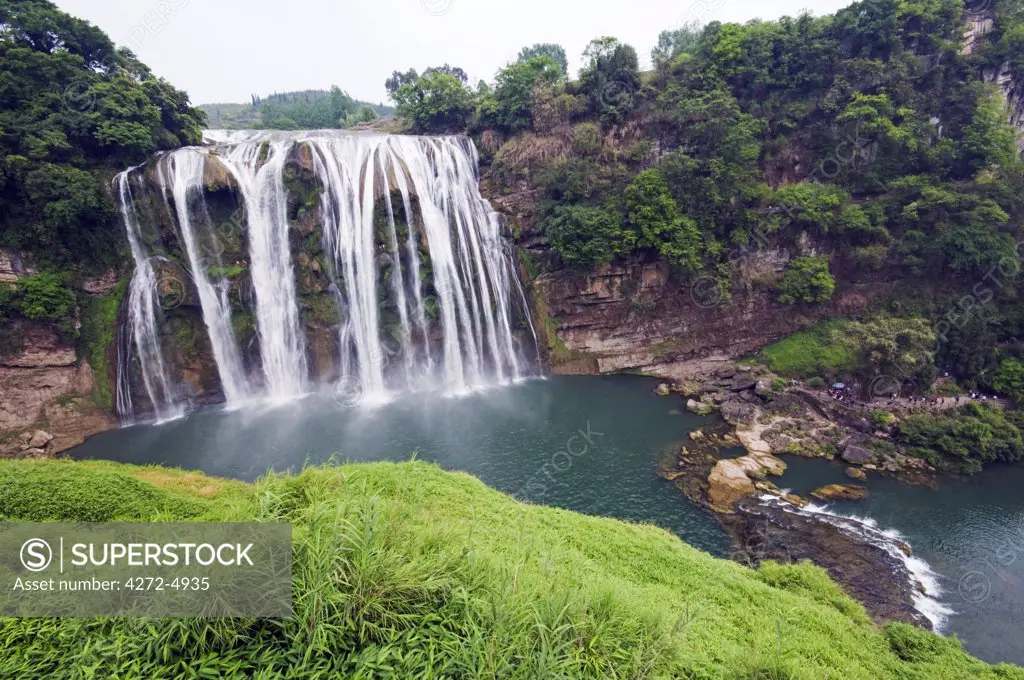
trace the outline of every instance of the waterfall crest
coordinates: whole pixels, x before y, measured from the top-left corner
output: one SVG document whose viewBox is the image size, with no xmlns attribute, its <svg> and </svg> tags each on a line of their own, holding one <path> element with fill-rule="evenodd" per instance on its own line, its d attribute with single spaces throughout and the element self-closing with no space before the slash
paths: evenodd
<svg viewBox="0 0 1024 680">
<path fill-rule="evenodd" d="M 321 131 L 282 133 L 208 131 L 209 146 L 179 149 L 155 160 L 148 169 L 131 169 L 118 176 L 118 195 L 136 267 L 129 299 L 131 335 L 142 366 L 142 381 L 158 418 L 173 412 L 188 391 L 172 376 L 182 360 L 163 356 L 159 341 L 158 285 L 170 265 L 182 270 L 205 332 L 224 396 L 230 406 L 259 396 L 289 398 L 308 393 L 319 378 L 343 385 L 345 401 L 383 401 L 396 392 L 432 389 L 454 394 L 522 379 L 529 371 L 521 355 L 536 351 L 536 340 L 514 264 L 514 253 L 503 237 L 501 219 L 479 192 L 476 149 L 468 139 L 415 137 Z M 129 187 L 129 177 L 148 172 L 174 229 L 162 253 L 146 254 Z M 237 207 L 238 238 L 222 263 L 217 232 L 225 194 Z M 325 370 L 322 347 L 309 334 L 327 316 L 333 332 L 331 365 Z M 123 416 L 131 417 L 130 382 L 121 375 L 130 365 L 119 361 L 118 406 Z M 315 260 L 315 273 L 330 280 L 318 288 L 308 283 L 310 260 Z M 248 323 L 253 333 L 249 342 L 235 332 Z"/>
</svg>

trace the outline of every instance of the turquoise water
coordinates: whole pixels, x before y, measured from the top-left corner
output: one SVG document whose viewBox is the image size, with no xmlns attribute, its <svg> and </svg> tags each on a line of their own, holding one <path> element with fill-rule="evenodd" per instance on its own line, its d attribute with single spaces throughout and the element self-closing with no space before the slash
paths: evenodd
<svg viewBox="0 0 1024 680">
<path fill-rule="evenodd" d="M 406 395 L 377 408 L 344 408 L 328 396 L 318 395 L 277 407 L 259 406 L 232 411 L 209 410 L 164 424 L 131 427 L 99 434 L 71 452 L 74 457 L 158 464 L 201 470 L 213 475 L 252 480 L 270 470 L 297 470 L 307 463 L 322 463 L 334 456 L 341 461 L 407 460 L 412 456 L 436 462 L 446 469 L 469 472 L 493 487 L 523 499 L 592 514 L 657 524 L 680 535 L 684 540 L 721 556 L 727 553 L 729 541 L 712 516 L 691 504 L 656 472 L 660 462 L 683 443 L 688 433 L 708 421 L 686 411 L 679 397 L 658 397 L 651 392 L 658 382 L 630 376 L 556 377 L 450 399 L 427 393 Z"/>
<path fill-rule="evenodd" d="M 953 610 L 945 625 L 944 632 L 959 636 L 972 654 L 992 662 L 1005 661 L 1024 665 L 1024 466 L 994 466 L 970 478 L 943 478 L 936 489 L 910 485 L 869 473 L 867 498 L 860 502 L 832 503 L 829 508 L 842 514 L 872 518 L 880 527 L 897 529 L 912 546 L 915 555 L 925 560 L 941 576 L 942 602 Z M 789 468 L 779 484 L 803 495 L 824 484 L 853 482 L 844 475 L 845 466 L 835 463 L 786 457 Z"/>
<path fill-rule="evenodd" d="M 627 376 L 555 377 L 453 399 L 431 394 L 411 394 L 374 409 L 344 408 L 321 394 L 278 407 L 258 406 L 232 411 L 210 409 L 167 424 L 134 426 L 97 435 L 72 452 L 74 457 L 170 465 L 251 481 L 270 469 L 285 471 L 336 458 L 343 461 L 404 460 L 414 456 L 475 475 L 493 487 L 523 499 L 592 514 L 655 524 L 674 532 L 689 543 L 720 556 L 728 555 L 729 541 L 712 516 L 688 502 L 674 486 L 657 476 L 658 463 L 685 442 L 687 433 L 711 421 L 686 412 L 680 397 L 655 397 L 651 380 Z M 874 476 L 868 481 L 870 496 L 861 503 L 833 504 L 833 510 L 873 518 L 883 528 L 896 528 L 941 577 L 943 603 L 955 610 L 946 623 L 945 632 L 958 635 L 973 654 L 990 661 L 1024 662 L 1024 467 L 1002 467 L 965 480 L 945 480 L 937 492 Z M 825 483 L 848 481 L 840 464 L 786 457 L 789 469 L 780 483 L 804 494 Z"/>
</svg>

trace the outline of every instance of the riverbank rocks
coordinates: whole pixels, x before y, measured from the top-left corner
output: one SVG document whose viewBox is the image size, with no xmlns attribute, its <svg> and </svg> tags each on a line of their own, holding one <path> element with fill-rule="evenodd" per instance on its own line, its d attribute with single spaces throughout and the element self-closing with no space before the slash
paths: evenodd
<svg viewBox="0 0 1024 680">
<path fill-rule="evenodd" d="M 686 406 L 688 410 L 699 415 L 707 415 L 713 412 L 714 408 L 710 405 L 690 398 L 686 403 Z"/>
<path fill-rule="evenodd" d="M 857 445 L 850 444 L 845 447 L 841 455 L 842 459 L 849 463 L 860 465 L 867 463 L 873 459 L 875 455 L 873 451 Z"/>
<path fill-rule="evenodd" d="M 784 473 L 786 465 L 783 461 L 768 454 L 757 453 L 737 458 L 718 460 L 708 478 L 708 498 L 712 508 L 718 512 L 731 513 L 733 505 L 742 498 L 755 492 L 756 488 L 753 480 L 762 478 L 769 474 L 780 475 Z"/>
<path fill-rule="evenodd" d="M 867 477 L 866 473 L 862 469 L 855 467 L 849 467 L 845 470 L 845 474 L 849 477 L 861 481 L 865 481 Z"/>
<path fill-rule="evenodd" d="M 753 404 L 737 401 L 729 401 L 722 404 L 721 411 L 722 417 L 731 424 L 739 426 L 749 426 L 753 423 L 757 413 L 757 408 Z"/>
<path fill-rule="evenodd" d="M 861 500 L 867 496 L 867 489 L 863 486 L 847 484 L 832 484 L 819 488 L 812 492 L 812 496 L 821 500 L 832 501 L 856 501 Z"/>
<path fill-rule="evenodd" d="M 670 386 L 665 383 L 660 383 L 655 390 L 655 394 L 663 397 L 668 396 L 671 392 Z"/>
</svg>

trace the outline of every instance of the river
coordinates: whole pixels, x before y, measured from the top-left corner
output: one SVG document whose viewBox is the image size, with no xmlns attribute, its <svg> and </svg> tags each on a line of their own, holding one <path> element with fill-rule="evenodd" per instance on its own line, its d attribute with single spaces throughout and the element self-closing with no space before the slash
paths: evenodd
<svg viewBox="0 0 1024 680">
<path fill-rule="evenodd" d="M 507 388 L 481 391 L 461 398 L 443 398 L 431 393 L 410 393 L 377 408 L 347 407 L 323 393 L 283 404 L 256 404 L 233 410 L 209 409 L 161 425 L 137 425 L 99 434 L 71 452 L 71 456 L 196 469 L 214 475 L 253 481 L 270 469 L 284 471 L 329 461 L 404 460 L 414 456 L 475 475 L 493 487 L 526 500 L 592 514 L 654 524 L 670 530 L 689 543 L 718 556 L 726 556 L 730 543 L 714 517 L 687 501 L 675 487 L 658 476 L 658 465 L 687 439 L 687 433 L 711 421 L 685 411 L 681 398 L 654 396 L 652 380 L 628 376 L 533 379 Z M 871 518 L 881 527 L 896 529 L 940 576 L 943 603 L 952 610 L 942 632 L 958 635 L 970 652 L 988 661 L 1024 662 L 1024 467 L 1002 467 L 966 480 L 945 479 L 937 492 L 874 476 L 868 481 L 869 497 L 859 504 L 834 504 L 830 510 Z M 779 484 L 804 494 L 825 483 L 845 481 L 842 465 L 787 457 L 790 468 Z"/>
</svg>

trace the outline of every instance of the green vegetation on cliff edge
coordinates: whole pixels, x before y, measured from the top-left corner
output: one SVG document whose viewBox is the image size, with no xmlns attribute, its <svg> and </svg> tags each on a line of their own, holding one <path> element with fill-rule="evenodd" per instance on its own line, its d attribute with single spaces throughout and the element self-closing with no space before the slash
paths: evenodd
<svg viewBox="0 0 1024 680">
<path fill-rule="evenodd" d="M 0 461 L 0 517 L 5 520 L 254 521 L 292 522 L 294 529 L 294 615 L 288 619 L 0 619 L 0 677 L 9 678 L 402 678 L 570 678 L 807 679 L 1024 679 L 1024 670 L 1007 665 L 989 666 L 966 656 L 959 643 L 900 623 L 879 628 L 819 569 L 808 564 L 784 566 L 766 562 L 758 571 L 702 553 L 661 529 L 519 503 L 470 477 L 422 463 L 383 463 L 307 469 L 297 476 L 271 475 L 252 485 L 169 469 L 67 461 Z"/>
</svg>

